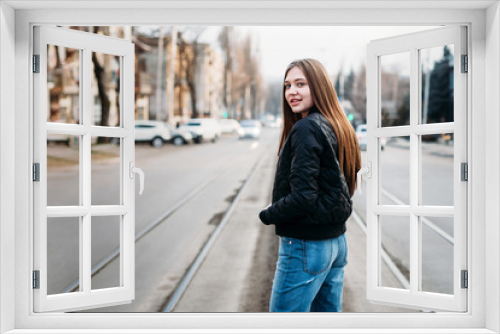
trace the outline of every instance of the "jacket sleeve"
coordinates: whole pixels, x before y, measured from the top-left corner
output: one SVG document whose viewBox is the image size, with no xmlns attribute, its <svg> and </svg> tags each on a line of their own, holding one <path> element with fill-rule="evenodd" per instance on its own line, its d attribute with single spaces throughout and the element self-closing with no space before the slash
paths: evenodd
<svg viewBox="0 0 500 334">
<path fill-rule="evenodd" d="M 320 159 L 323 149 L 323 145 L 322 132 L 318 125 L 309 120 L 302 120 L 296 123 L 290 134 L 291 138 L 291 164 L 290 179 L 291 193 L 278 200 L 259 214 L 260 218 L 264 224 L 284 224 L 304 217 L 312 213 L 316 210 L 319 186 L 318 182 L 320 170 Z"/>
</svg>

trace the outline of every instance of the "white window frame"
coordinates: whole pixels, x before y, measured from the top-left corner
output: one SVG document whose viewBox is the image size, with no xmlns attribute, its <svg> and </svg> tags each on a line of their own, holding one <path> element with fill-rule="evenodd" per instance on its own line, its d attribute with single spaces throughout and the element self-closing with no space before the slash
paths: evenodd
<svg viewBox="0 0 500 334">
<path fill-rule="evenodd" d="M 34 54 L 40 55 L 39 73 L 33 74 L 34 92 L 34 162 L 40 164 L 40 181 L 33 184 L 34 200 L 34 269 L 39 271 L 39 288 L 34 290 L 34 312 L 65 311 L 81 310 L 104 305 L 115 305 L 129 303 L 135 298 L 135 180 L 131 171 L 133 167 L 135 150 L 134 129 L 134 80 L 135 46 L 129 41 L 96 34 L 49 26 L 35 26 L 34 31 Z M 47 122 L 47 45 L 70 47 L 80 52 L 80 62 L 81 84 L 79 88 L 81 124 L 68 124 Z M 47 286 L 47 232 L 48 224 L 47 219 L 52 217 L 79 218 L 79 291 L 48 295 Z M 80 137 L 79 144 L 79 185 L 78 194 L 80 198 L 80 205 L 66 206 L 47 206 L 47 133 L 69 134 Z M 120 57 L 120 82 L 121 91 L 120 100 L 120 127 L 93 126 L 91 119 L 91 81 L 92 69 L 91 62 L 92 51 Z M 91 289 L 91 241 L 92 216 L 119 216 L 120 230 L 119 240 L 120 254 L 119 286 L 105 289 Z M 119 203 L 112 205 L 92 205 L 91 192 L 91 140 L 92 136 L 120 138 L 120 172 Z"/>
<path fill-rule="evenodd" d="M 0 178 L 2 185 L 0 192 L 1 225 L 0 272 L 0 330 L 4 332 L 15 329 L 14 333 L 33 333 L 45 331 L 70 333 L 79 328 L 87 328 L 89 332 L 102 333 L 117 329 L 128 329 L 128 333 L 162 332 L 166 333 L 239 332 L 235 328 L 251 329 L 256 333 L 327 333 L 416 333 L 410 328 L 419 328 L 418 333 L 494 333 L 500 331 L 500 295 L 499 230 L 500 210 L 500 176 L 497 169 L 500 164 L 500 137 L 498 133 L 500 102 L 500 11 L 497 1 L 475 2 L 459 2 L 463 9 L 445 9 L 456 2 L 437 1 L 412 4 L 420 9 L 391 9 L 391 6 L 405 6 L 400 2 L 370 1 L 369 9 L 363 8 L 366 2 L 335 1 L 330 3 L 320 2 L 277 1 L 261 2 L 242 1 L 228 9 L 218 9 L 221 5 L 215 2 L 180 3 L 175 1 L 162 3 L 165 8 L 145 10 L 118 9 L 126 4 L 134 6 L 134 2 L 77 2 L 72 9 L 58 10 L 33 9 L 42 6 L 65 6 L 69 2 L 27 2 L 5 1 L 0 4 L 0 40 L 3 46 L 0 55 L 1 82 L 0 145 Z M 31 60 L 32 28 L 34 24 L 109 25 L 203 24 L 217 25 L 411 25 L 463 24 L 469 27 L 469 62 L 468 95 L 468 131 L 471 135 L 468 143 L 470 187 L 469 230 L 469 287 L 468 291 L 469 309 L 467 313 L 405 314 L 209 314 L 34 314 L 30 287 L 31 267 L 33 204 L 30 198 L 32 187 L 30 179 L 33 124 L 31 117 L 33 109 L 26 96 L 32 96 L 30 69 Z M 7 128 L 15 123 L 15 141 L 8 137 L 14 133 Z M 116 9 L 107 11 L 97 7 L 107 6 Z M 15 78 L 15 89 L 12 88 L 11 78 Z M 191 328 L 191 331 L 182 331 L 177 328 Z M 24 5 L 25 10 L 11 8 Z M 282 328 L 303 328 L 294 331 Z M 157 1 L 151 6 L 162 6 Z M 15 194 L 14 202 L 8 198 Z M 16 113 L 7 113 L 8 108 Z"/>
<path fill-rule="evenodd" d="M 426 310 L 443 310 L 464 312 L 467 308 L 467 290 L 461 287 L 461 270 L 467 270 L 467 195 L 468 183 L 460 180 L 461 163 L 467 163 L 467 133 L 466 128 L 467 106 L 467 73 L 461 72 L 461 55 L 467 55 L 466 26 L 449 26 L 410 34 L 397 36 L 371 41 L 367 48 L 367 124 L 368 128 L 367 163 L 371 167 L 370 176 L 367 180 L 367 264 L 367 295 L 369 300 L 394 305 L 408 306 Z M 427 124 L 421 122 L 422 98 L 420 49 L 451 45 L 454 55 L 454 122 Z M 453 222 L 453 294 L 433 293 L 422 290 L 422 261 L 421 218 L 426 216 L 431 217 L 450 217 Z M 453 206 L 422 205 L 422 157 L 420 135 L 440 133 L 454 133 L 453 186 Z M 410 104 L 409 125 L 401 126 L 382 126 L 381 117 L 381 57 L 406 52 L 409 56 L 410 76 Z M 408 289 L 397 289 L 383 286 L 380 281 L 381 263 L 382 258 L 380 253 L 382 228 L 380 222 L 383 216 L 400 216 L 401 222 L 408 222 L 409 236 L 410 285 Z M 408 205 L 385 205 L 380 203 L 381 191 L 381 160 L 379 138 L 388 137 L 406 136 L 410 137 L 409 162 L 409 188 L 410 200 Z"/>
</svg>

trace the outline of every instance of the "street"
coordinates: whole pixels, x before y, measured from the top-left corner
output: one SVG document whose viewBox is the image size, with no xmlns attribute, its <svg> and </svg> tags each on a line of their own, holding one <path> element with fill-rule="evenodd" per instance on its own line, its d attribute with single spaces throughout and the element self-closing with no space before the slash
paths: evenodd
<svg viewBox="0 0 500 334">
<path fill-rule="evenodd" d="M 114 312 L 158 312 L 219 222 L 256 162 L 263 158 L 275 159 L 278 142 L 278 130 L 266 129 L 259 140 L 238 140 L 237 136 L 223 136 L 217 143 L 192 144 L 178 147 L 168 144 L 157 150 L 146 144 L 136 145 L 136 165 L 145 172 L 145 190 L 142 196 L 136 195 L 136 232 L 140 231 L 169 208 L 187 197 L 187 202 L 136 243 L 136 300 L 131 304 L 113 308 Z M 48 290 L 52 293 L 62 292 L 78 275 L 78 266 L 74 264 L 78 257 L 78 224 L 58 224 L 57 228 L 49 229 L 49 240 L 63 240 L 50 244 L 48 252 L 49 264 Z M 119 221 L 92 224 L 92 267 L 119 246 Z M 108 187 L 108 183 L 116 184 L 111 176 L 115 175 L 117 157 L 99 161 L 92 170 L 93 193 L 99 197 L 95 200 L 100 204 L 111 204 L 104 199 L 115 195 L 117 187 Z M 92 277 L 92 288 L 110 287 L 119 285 L 119 259 L 117 258 Z M 55 188 L 65 189 L 64 183 L 66 179 L 78 179 L 78 166 L 50 168 L 48 183 Z M 52 192 L 48 203 L 78 202 L 78 198 L 70 199 L 67 192 Z M 68 249 L 74 252 L 60 252 Z M 59 200 L 52 197 L 62 196 Z M 196 194 L 191 193 L 198 188 Z M 58 235 L 51 236 L 51 232 Z"/>
<path fill-rule="evenodd" d="M 136 232 L 145 232 L 136 243 L 136 297 L 132 304 L 96 309 L 91 312 L 159 312 L 163 309 L 196 257 L 218 225 L 241 187 L 257 163 L 262 160 L 275 161 L 279 130 L 265 128 L 259 140 L 240 140 L 235 136 L 223 136 L 217 143 L 191 144 L 180 147 L 165 145 L 158 150 L 146 144 L 136 145 L 136 165 L 146 173 L 145 190 L 142 196 L 136 195 Z M 48 239 L 48 293 L 68 292 L 77 287 L 74 282 L 78 277 L 78 218 L 69 224 L 54 218 L 49 220 Z M 452 246 L 424 224 L 423 231 L 423 287 L 428 291 L 451 293 L 453 257 Z M 92 204 L 119 204 L 119 154 L 119 148 L 111 145 L 93 148 L 92 189 Z M 383 204 L 395 204 L 408 203 L 408 177 L 409 173 L 408 150 L 402 141 L 389 142 L 382 154 L 382 173 L 392 177 L 383 179 Z M 62 190 L 49 192 L 48 200 L 51 205 L 78 204 L 78 191 L 67 185 L 78 181 L 78 166 L 55 158 L 63 150 L 65 154 L 74 149 L 48 146 L 49 164 L 48 182 L 51 188 Z M 400 271 L 408 278 L 409 257 L 409 222 L 402 223 L 401 217 L 383 217 L 383 246 Z M 119 217 L 93 217 L 92 232 L 92 267 L 96 266 L 119 246 Z M 439 146 L 427 146 L 422 154 L 427 170 L 437 170 L 439 173 L 428 173 L 425 185 L 439 184 L 438 188 L 427 192 L 425 198 L 429 201 L 441 201 L 453 191 L 442 186 L 451 158 L 445 154 L 436 154 L 436 150 L 442 153 Z M 92 278 L 92 289 L 119 286 L 119 256 L 100 266 Z M 366 192 L 361 196 L 357 193 L 354 198 L 355 210 L 366 224 Z M 428 218 L 437 226 L 453 236 L 452 219 Z M 263 191 L 270 194 L 272 184 L 268 181 Z M 151 223 L 155 220 L 159 223 L 151 227 Z M 234 238 L 245 237 L 235 234 Z M 364 160 L 366 152 L 361 152 Z"/>
</svg>

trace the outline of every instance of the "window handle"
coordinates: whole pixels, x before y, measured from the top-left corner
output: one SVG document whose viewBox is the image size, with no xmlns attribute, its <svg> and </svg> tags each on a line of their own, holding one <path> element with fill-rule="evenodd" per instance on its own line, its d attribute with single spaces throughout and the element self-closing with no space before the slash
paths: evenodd
<svg viewBox="0 0 500 334">
<path fill-rule="evenodd" d="M 357 190 L 360 195 L 362 195 L 362 189 L 361 191 L 362 185 L 362 178 L 361 176 L 366 174 L 368 178 L 369 179 L 370 179 L 372 175 L 371 170 L 371 162 L 368 162 L 367 164 L 368 166 L 360 169 L 357 174 Z"/>
<path fill-rule="evenodd" d="M 143 171 L 140 168 L 134 167 L 134 163 L 132 160 L 129 164 L 129 177 L 132 179 L 134 179 L 134 174 L 138 174 L 139 175 L 140 187 L 139 195 L 142 195 L 144 188 L 144 181 L 145 175 Z"/>
</svg>

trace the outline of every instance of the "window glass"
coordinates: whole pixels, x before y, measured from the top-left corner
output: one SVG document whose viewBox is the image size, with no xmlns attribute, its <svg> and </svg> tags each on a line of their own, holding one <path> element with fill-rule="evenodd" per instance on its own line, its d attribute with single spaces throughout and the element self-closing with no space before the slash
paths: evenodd
<svg viewBox="0 0 500 334">
<path fill-rule="evenodd" d="M 422 95 L 421 106 L 421 124 L 427 124 L 447 122 L 454 122 L 454 45 L 448 45 L 429 48 L 420 50 L 421 74 Z"/>
<path fill-rule="evenodd" d="M 80 244 L 79 240 L 80 222 L 80 217 L 69 217 L 64 218 L 47 218 L 47 294 L 56 294 L 73 292 L 67 288 L 73 284 L 79 285 L 79 272 Z"/>
<path fill-rule="evenodd" d="M 93 71 L 91 92 L 92 96 L 92 105 L 91 124 L 99 126 L 109 126 L 111 127 L 120 126 L 120 57 L 97 52 L 92 52 L 92 67 Z"/>
<path fill-rule="evenodd" d="M 421 227 L 421 242 L 422 248 L 421 252 L 422 256 L 421 267 L 422 265 L 421 280 L 421 290 L 424 291 L 448 294 L 453 294 L 454 272 L 454 256 L 453 249 L 454 245 L 453 234 L 453 218 L 433 217 L 420 217 Z"/>
<path fill-rule="evenodd" d="M 92 205 L 117 205 L 121 204 L 121 174 L 120 159 L 121 145 L 120 138 L 98 137 L 92 137 L 92 146 L 91 151 L 92 169 L 91 173 Z"/>
<path fill-rule="evenodd" d="M 381 272 L 380 275 L 381 279 L 379 286 L 403 289 L 408 289 L 407 283 L 410 279 L 410 221 L 409 216 L 379 216 L 379 220 L 381 235 L 379 247 L 380 261 L 380 268 Z M 400 279 L 389 273 L 390 266 L 395 266 L 402 275 Z"/>
<path fill-rule="evenodd" d="M 120 278 L 121 270 L 120 250 L 121 216 L 104 216 L 106 217 L 93 216 L 91 220 L 92 250 L 92 274 L 91 284 L 92 290 L 115 287 L 121 286 Z M 110 257 L 111 253 L 115 256 Z"/>
<path fill-rule="evenodd" d="M 54 134 L 48 133 L 47 136 L 47 206 L 80 205 L 80 147 L 79 142 L 82 140 L 80 136 Z"/>
<path fill-rule="evenodd" d="M 380 138 L 379 143 L 381 151 L 380 156 L 380 205 L 409 205 L 410 187 L 410 136 L 401 137 Z"/>
<path fill-rule="evenodd" d="M 48 97 L 47 120 L 49 122 L 72 124 L 80 124 L 80 50 L 56 45 L 47 45 L 47 89 Z"/>
<path fill-rule="evenodd" d="M 422 170 L 421 177 L 422 192 L 421 205 L 452 206 L 454 205 L 454 137 L 453 133 L 438 134 L 419 136 L 421 143 L 421 166 Z"/>
<path fill-rule="evenodd" d="M 380 56 L 380 79 L 381 83 L 380 98 L 381 127 L 410 125 L 410 52 L 404 52 L 388 55 Z"/>
</svg>

